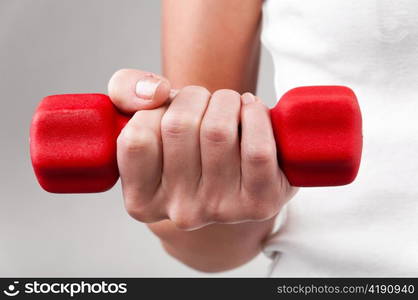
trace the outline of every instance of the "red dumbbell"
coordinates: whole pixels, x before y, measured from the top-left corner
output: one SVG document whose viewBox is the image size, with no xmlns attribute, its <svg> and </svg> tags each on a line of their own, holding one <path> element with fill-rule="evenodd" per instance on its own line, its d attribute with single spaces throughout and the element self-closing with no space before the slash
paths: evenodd
<svg viewBox="0 0 418 300">
<path fill-rule="evenodd" d="M 45 97 L 38 107 L 32 121 L 30 136 L 30 149 L 33 167 L 40 185 L 47 191 L 57 193 L 79 193 L 100 192 L 110 189 L 116 182 L 119 176 L 116 158 L 116 138 L 130 117 L 120 113 L 113 105 L 108 96 L 100 94 L 69 94 Z M 351 89 L 341 86 L 314 86 L 295 88 L 286 93 L 271 111 L 271 119 L 277 146 L 279 162 L 281 168 L 292 185 L 304 187 L 317 186 L 333 186 L 349 184 L 355 179 L 359 168 L 362 148 L 362 122 L 360 109 L 355 94 Z"/>
</svg>

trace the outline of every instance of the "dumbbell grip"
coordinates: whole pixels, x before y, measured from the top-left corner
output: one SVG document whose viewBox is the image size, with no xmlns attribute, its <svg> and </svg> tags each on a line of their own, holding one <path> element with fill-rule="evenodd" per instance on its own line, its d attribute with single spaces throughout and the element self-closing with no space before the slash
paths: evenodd
<svg viewBox="0 0 418 300">
<path fill-rule="evenodd" d="M 57 193 L 79 193 L 100 192 L 110 189 L 117 181 L 119 177 L 116 156 L 116 139 L 130 117 L 119 112 L 113 105 L 108 96 L 99 94 L 51 95 L 43 99 L 37 109 L 32 121 L 30 136 L 30 149 L 33 167 L 40 185 L 47 191 Z M 361 114 L 355 95 L 349 88 L 340 86 L 316 86 L 297 88 L 287 92 L 270 112 L 277 148 L 279 165 L 292 186 L 336 186 L 351 183 L 356 177 L 359 167 L 362 147 Z"/>
</svg>

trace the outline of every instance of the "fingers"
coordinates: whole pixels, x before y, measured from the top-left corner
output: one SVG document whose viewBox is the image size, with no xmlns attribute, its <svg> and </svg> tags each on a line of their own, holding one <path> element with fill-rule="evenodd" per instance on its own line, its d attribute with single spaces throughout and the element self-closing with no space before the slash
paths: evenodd
<svg viewBox="0 0 418 300">
<path fill-rule="evenodd" d="M 163 184 L 166 184 L 168 188 L 173 190 L 191 187 L 195 187 L 196 183 L 200 180 L 201 170 L 200 143 L 199 139 L 201 122 L 211 95 L 208 90 L 202 87 L 194 86 L 188 86 L 180 91 L 171 103 L 163 117 L 161 124 L 161 132 L 164 152 L 163 157 L 164 163 Z"/>
<path fill-rule="evenodd" d="M 162 105 L 169 99 L 171 86 L 168 80 L 164 78 L 151 73 L 132 69 L 123 69 L 114 73 L 108 84 L 108 93 L 115 106 L 122 111 L 129 114 L 134 113 L 139 110 L 156 108 Z"/>
<path fill-rule="evenodd" d="M 120 172 L 126 208 L 129 214 L 135 218 L 144 222 L 154 222 L 165 218 L 163 207 L 155 196 L 155 193 L 161 181 L 162 165 L 162 152 L 160 132 L 160 123 L 166 107 L 162 107 L 154 110 L 146 110 L 137 112 L 130 120 L 122 131 L 118 138 L 117 153 L 119 172 Z"/>
<path fill-rule="evenodd" d="M 226 186 L 230 186 L 229 182 L 240 182 L 235 179 L 240 177 L 240 161 L 239 144 L 238 127 L 240 116 L 241 101 L 240 96 L 237 92 L 230 90 L 218 90 L 212 96 L 205 114 L 202 124 L 200 134 L 202 173 L 203 182 L 209 190 L 215 191 L 217 187 Z"/>
<path fill-rule="evenodd" d="M 241 148 L 241 157 L 242 185 L 245 190 L 249 192 L 251 196 L 263 198 L 263 194 L 270 192 L 266 187 L 275 186 L 280 183 L 280 176 L 284 177 L 278 167 L 276 147 L 273 133 L 268 109 L 260 100 L 249 93 L 242 95 L 241 122 L 242 129 Z"/>
<path fill-rule="evenodd" d="M 118 139 L 117 153 L 126 207 L 129 214 L 139 221 L 150 223 L 169 218 L 181 229 L 194 229 L 214 223 L 235 223 L 253 220 L 264 220 L 274 216 L 288 197 L 290 186 L 278 166 L 275 142 L 271 125 L 269 111 L 258 98 L 248 93 L 242 95 L 230 90 L 219 90 L 212 95 L 204 88 L 196 86 L 188 86 L 179 91 L 170 104 L 155 109 L 137 111 L 122 131 Z M 242 130 L 240 139 L 238 128 L 240 121 Z"/>
</svg>

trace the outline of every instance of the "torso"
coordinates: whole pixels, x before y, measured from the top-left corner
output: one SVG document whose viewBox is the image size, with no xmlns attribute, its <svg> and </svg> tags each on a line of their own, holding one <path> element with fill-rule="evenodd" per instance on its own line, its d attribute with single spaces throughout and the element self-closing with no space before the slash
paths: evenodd
<svg viewBox="0 0 418 300">
<path fill-rule="evenodd" d="M 327 0 L 271 0 L 265 2 L 263 15 L 264 25 L 262 37 L 264 43 L 271 52 L 276 68 L 275 85 L 278 96 L 293 87 L 308 85 L 347 85 L 357 93 L 363 116 L 364 151 L 359 176 L 353 184 L 341 187 L 302 189 L 281 214 L 285 221 L 276 234 L 269 241 L 266 248 L 268 254 L 277 253 L 272 276 L 418 276 L 418 2 L 414 0 L 347 0 L 343 1 Z"/>
</svg>

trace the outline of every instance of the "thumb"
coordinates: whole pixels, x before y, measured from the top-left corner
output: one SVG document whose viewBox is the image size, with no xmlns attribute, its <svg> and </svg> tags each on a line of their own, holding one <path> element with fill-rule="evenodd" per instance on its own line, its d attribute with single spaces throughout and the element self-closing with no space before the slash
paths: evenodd
<svg viewBox="0 0 418 300">
<path fill-rule="evenodd" d="M 131 69 L 121 69 L 113 74 L 108 84 L 108 94 L 115 106 L 124 113 L 132 114 L 139 110 L 150 109 L 156 108 L 164 104 L 170 97 L 170 93 L 173 94 L 170 83 L 167 79 L 149 72 Z"/>
</svg>

